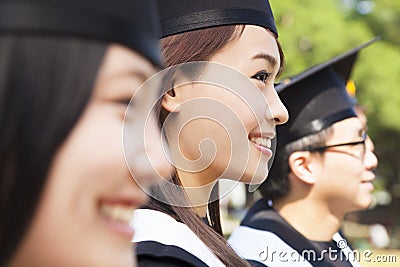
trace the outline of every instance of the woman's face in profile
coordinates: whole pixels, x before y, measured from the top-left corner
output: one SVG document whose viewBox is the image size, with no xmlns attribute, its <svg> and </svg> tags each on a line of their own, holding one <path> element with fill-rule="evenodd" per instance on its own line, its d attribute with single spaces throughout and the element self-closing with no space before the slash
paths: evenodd
<svg viewBox="0 0 400 267">
<path fill-rule="evenodd" d="M 280 69 L 280 55 L 276 39 L 270 32 L 261 27 L 247 25 L 238 39 L 231 42 L 210 58 L 211 62 L 221 64 L 237 71 L 242 75 L 231 75 L 232 71 L 209 71 L 204 74 L 205 82 L 188 83 L 174 89 L 174 95 L 165 95 L 162 106 L 171 113 L 170 127 L 167 126 L 167 135 L 172 155 L 174 159 L 178 158 L 177 153 L 181 153 L 180 159 L 186 159 L 186 163 L 178 161 L 176 166 L 195 167 L 186 171 L 192 173 L 197 170 L 204 173 L 203 177 L 222 177 L 249 183 L 261 183 L 268 175 L 267 164 L 274 154 L 271 142 L 275 135 L 275 125 L 286 122 L 288 118 L 287 111 L 281 102 L 274 88 L 274 80 Z M 226 84 L 218 85 L 206 79 L 211 76 L 224 76 L 209 80 L 224 79 L 234 87 L 227 91 Z M 251 87 L 241 88 L 242 81 L 241 76 L 251 80 Z M 192 120 L 186 116 L 190 113 L 194 114 Z M 175 143 L 179 144 L 176 148 L 172 147 Z M 171 132 L 177 127 L 176 134 Z M 171 140 L 177 140 L 171 146 Z M 207 180 L 206 184 L 214 181 Z M 181 121 L 184 116 L 186 121 Z M 180 137 L 171 136 L 175 134 Z"/>
<path fill-rule="evenodd" d="M 41 199 L 25 236 L 11 261 L 12 266 L 134 266 L 133 248 L 130 241 L 134 233 L 129 224 L 131 218 L 132 210 L 144 204 L 148 198 L 139 186 L 147 186 L 158 180 L 160 176 L 168 176 L 172 170 L 165 158 L 161 147 L 160 132 L 156 124 L 155 114 L 149 114 L 149 109 L 158 99 L 160 92 L 159 88 L 147 88 L 147 91 L 137 95 L 125 120 L 125 114 L 131 97 L 137 92 L 140 85 L 155 72 L 155 68 L 145 59 L 133 51 L 118 45 L 110 45 L 98 73 L 91 98 L 77 123 L 53 158 Z M 135 151 L 134 158 L 124 156 L 124 140 L 132 140 L 127 147 Z M 133 178 L 127 166 L 135 169 Z M 142 141 L 144 134 L 148 142 L 145 146 Z M 124 134 L 123 127 L 130 129 Z"/>
</svg>

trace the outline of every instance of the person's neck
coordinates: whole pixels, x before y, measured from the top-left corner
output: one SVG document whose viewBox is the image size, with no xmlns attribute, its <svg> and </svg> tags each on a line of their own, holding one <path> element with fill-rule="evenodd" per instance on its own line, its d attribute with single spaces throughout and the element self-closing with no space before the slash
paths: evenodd
<svg viewBox="0 0 400 267">
<path fill-rule="evenodd" d="M 202 173 L 192 173 L 180 171 L 178 169 L 177 173 L 180 180 L 184 188 L 189 199 L 191 205 L 193 205 L 193 209 L 198 216 L 202 217 L 206 217 L 208 208 L 208 204 L 213 187 L 215 184 L 214 180 Z"/>
<path fill-rule="evenodd" d="M 316 241 L 331 241 L 333 236 L 340 228 L 342 217 L 334 215 L 326 204 L 318 202 L 312 199 L 307 198 L 299 199 L 291 199 L 289 196 L 282 199 L 274 201 L 274 208 L 288 223 L 309 240 Z"/>
</svg>

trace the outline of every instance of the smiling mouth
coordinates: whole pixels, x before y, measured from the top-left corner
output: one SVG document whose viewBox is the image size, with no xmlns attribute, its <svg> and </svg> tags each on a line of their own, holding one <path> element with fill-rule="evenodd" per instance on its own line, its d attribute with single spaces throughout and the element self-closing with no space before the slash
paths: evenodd
<svg viewBox="0 0 400 267">
<path fill-rule="evenodd" d="M 100 204 L 99 211 L 100 215 L 103 219 L 106 224 L 113 232 L 123 236 L 125 239 L 130 240 L 134 234 L 134 230 L 130 224 L 133 218 L 134 210 L 138 207 L 131 205 L 127 205 L 119 203 L 114 203 L 102 202 Z"/>
<path fill-rule="evenodd" d="M 121 223 L 125 223 L 129 224 L 132 219 L 133 219 L 133 215 L 135 207 L 131 206 L 126 206 L 119 204 L 118 204 L 101 203 L 100 208 L 100 212 L 102 216 L 111 221 L 113 221 Z"/>
<path fill-rule="evenodd" d="M 271 149 L 272 144 L 272 140 L 270 138 L 264 137 L 251 137 L 249 140 L 255 144 L 262 147 L 269 149 Z"/>
</svg>

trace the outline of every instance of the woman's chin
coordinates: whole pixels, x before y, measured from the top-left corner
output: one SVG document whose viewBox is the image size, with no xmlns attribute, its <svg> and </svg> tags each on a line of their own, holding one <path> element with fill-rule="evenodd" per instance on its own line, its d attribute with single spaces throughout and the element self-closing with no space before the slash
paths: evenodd
<svg viewBox="0 0 400 267">
<path fill-rule="evenodd" d="M 243 177 L 240 181 L 246 184 L 253 185 L 257 185 L 263 183 L 268 177 L 268 171 L 264 171 L 264 173 L 260 173 L 245 175 Z"/>
</svg>

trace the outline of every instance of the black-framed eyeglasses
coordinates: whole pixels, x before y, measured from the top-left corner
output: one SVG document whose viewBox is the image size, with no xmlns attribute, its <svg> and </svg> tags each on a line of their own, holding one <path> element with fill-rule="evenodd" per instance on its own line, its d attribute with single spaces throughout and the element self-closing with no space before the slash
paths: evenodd
<svg viewBox="0 0 400 267">
<path fill-rule="evenodd" d="M 324 146 L 315 147 L 311 146 L 304 147 L 301 151 L 319 152 L 323 152 L 328 150 L 332 148 L 343 146 L 353 146 L 361 144 L 363 144 L 363 150 L 361 155 L 355 155 L 347 151 L 345 151 L 339 150 L 341 151 L 335 150 L 331 150 L 331 151 L 344 153 L 347 154 L 363 159 L 364 154 L 365 156 L 366 150 L 365 144 L 367 137 L 367 133 L 365 132 L 361 141 L 350 142 Z"/>
</svg>

